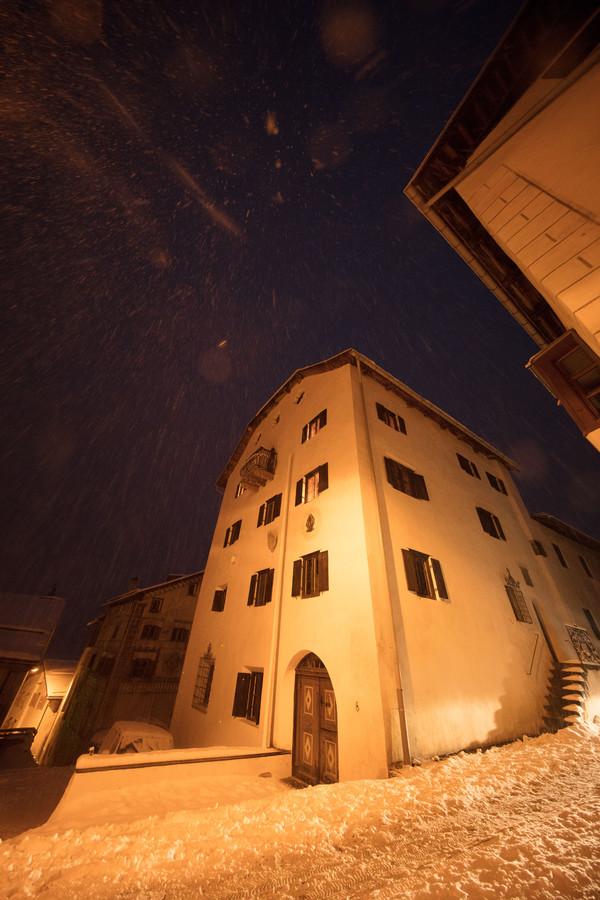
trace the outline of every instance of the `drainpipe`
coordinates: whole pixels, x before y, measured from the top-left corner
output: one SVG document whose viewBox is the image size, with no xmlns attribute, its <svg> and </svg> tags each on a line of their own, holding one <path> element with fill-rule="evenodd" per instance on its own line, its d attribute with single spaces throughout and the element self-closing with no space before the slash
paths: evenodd
<svg viewBox="0 0 600 900">
<path fill-rule="evenodd" d="M 401 645 L 405 647 L 404 628 L 399 603 L 396 611 L 394 611 L 393 597 L 395 593 L 391 581 L 391 572 L 394 566 L 393 554 L 387 549 L 383 534 L 389 532 L 384 500 L 381 495 L 381 488 L 377 478 L 368 419 L 362 372 L 361 361 L 356 359 L 362 409 L 371 474 L 375 488 L 379 529 L 379 539 L 387 586 L 387 595 L 389 607 L 389 612 L 394 633 L 394 664 L 398 705 L 398 715 L 404 755 L 404 763 L 409 765 L 412 759 L 410 745 L 400 667 L 398 656 Z"/>
<path fill-rule="evenodd" d="M 294 455 L 290 454 L 288 464 L 286 502 L 282 503 L 282 509 L 278 561 L 278 588 L 276 592 L 273 614 L 272 639 L 269 657 L 269 671 L 267 687 L 268 706 L 267 706 L 265 726 L 263 733 L 263 748 L 273 747 L 275 709 L 281 626 L 281 617 L 284 583 L 284 565 L 286 556 L 287 536 L 287 527 L 292 494 L 291 490 L 292 468 Z"/>
</svg>

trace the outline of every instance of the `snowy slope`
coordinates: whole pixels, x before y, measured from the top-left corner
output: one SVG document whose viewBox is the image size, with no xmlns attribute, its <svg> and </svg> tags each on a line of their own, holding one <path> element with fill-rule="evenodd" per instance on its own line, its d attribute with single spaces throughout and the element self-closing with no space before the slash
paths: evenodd
<svg viewBox="0 0 600 900">
<path fill-rule="evenodd" d="M 464 754 L 402 770 L 388 781 L 365 781 L 274 793 L 267 779 L 255 779 L 252 799 L 226 806 L 251 785 L 224 785 L 219 807 L 182 811 L 136 821 L 135 809 L 129 809 L 129 820 L 98 827 L 90 810 L 89 825 L 58 833 L 47 825 L 0 845 L 0 896 L 54 898 L 173 900 L 196 897 L 221 898 L 247 897 L 270 898 L 402 898 L 406 900 L 464 900 L 600 898 L 600 732 L 596 726 L 581 724 L 555 734 L 528 739 L 482 753 Z"/>
</svg>

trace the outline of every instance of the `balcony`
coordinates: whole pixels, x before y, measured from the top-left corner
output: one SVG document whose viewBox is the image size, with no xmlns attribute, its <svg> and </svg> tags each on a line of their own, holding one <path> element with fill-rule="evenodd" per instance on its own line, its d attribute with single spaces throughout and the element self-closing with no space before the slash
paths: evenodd
<svg viewBox="0 0 600 900">
<path fill-rule="evenodd" d="M 240 482 L 245 485 L 250 486 L 264 486 L 266 482 L 274 477 L 277 460 L 277 455 L 274 449 L 269 450 L 263 447 L 261 447 L 251 455 L 240 469 Z"/>
</svg>

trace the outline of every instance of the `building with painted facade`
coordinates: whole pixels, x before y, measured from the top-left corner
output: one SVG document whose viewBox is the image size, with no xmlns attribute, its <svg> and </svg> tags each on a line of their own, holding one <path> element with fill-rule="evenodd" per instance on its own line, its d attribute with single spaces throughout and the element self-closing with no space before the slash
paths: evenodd
<svg viewBox="0 0 600 900">
<path fill-rule="evenodd" d="M 518 321 L 541 348 L 527 364 L 564 407 L 593 445 L 600 450 L 600 152 L 600 6 L 596 0 L 567 3 L 556 0 L 528 0 L 409 184 L 405 192 Z"/>
<path fill-rule="evenodd" d="M 135 578 L 127 592 L 106 602 L 98 619 L 93 622 L 92 636 L 79 662 L 73 682 L 61 705 L 56 723 L 41 755 L 40 762 L 53 765 L 67 765 L 88 749 L 92 736 L 97 732 L 109 728 L 116 720 L 139 720 L 168 727 L 174 704 L 203 573 L 198 572 L 185 576 L 171 576 L 163 583 L 139 589 Z"/>
<path fill-rule="evenodd" d="M 351 350 L 296 372 L 251 420 L 217 484 L 223 499 L 205 571 L 171 725 L 177 747 L 281 748 L 291 751 L 293 775 L 310 783 L 386 776 L 392 763 L 505 741 L 553 727 L 574 716 L 600 714 L 600 544 L 547 517 L 531 518 L 512 479 L 515 463 L 360 354 Z M 552 544 L 562 549 L 568 568 L 563 567 Z"/>
</svg>

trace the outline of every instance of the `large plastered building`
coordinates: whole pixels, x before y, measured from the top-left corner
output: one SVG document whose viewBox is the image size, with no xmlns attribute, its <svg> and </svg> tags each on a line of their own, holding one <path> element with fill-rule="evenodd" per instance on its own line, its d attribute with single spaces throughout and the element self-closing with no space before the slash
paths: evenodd
<svg viewBox="0 0 600 900">
<path fill-rule="evenodd" d="M 600 544 L 550 517 L 531 518 L 510 475 L 517 468 L 512 461 L 353 349 L 296 372 L 251 420 L 218 482 L 223 499 L 204 575 L 171 725 L 177 747 L 280 748 L 291 752 L 292 774 L 310 783 L 387 776 L 390 764 L 504 741 L 562 724 L 576 716 L 600 714 Z"/>
</svg>

